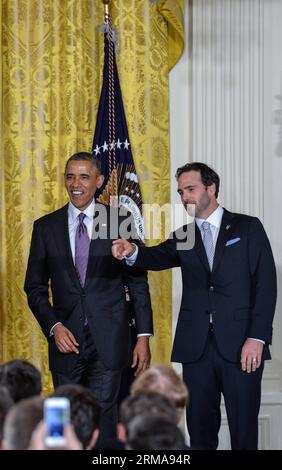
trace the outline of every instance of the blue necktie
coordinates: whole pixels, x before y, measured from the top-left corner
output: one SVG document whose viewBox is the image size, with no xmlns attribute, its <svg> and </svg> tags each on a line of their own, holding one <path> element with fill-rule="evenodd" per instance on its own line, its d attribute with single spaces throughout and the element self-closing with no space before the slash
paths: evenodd
<svg viewBox="0 0 282 470">
<path fill-rule="evenodd" d="M 208 221 L 204 221 L 201 226 L 202 231 L 203 235 L 203 242 L 211 272 L 212 270 L 214 254 L 214 246 L 212 234 L 211 229 L 211 225 Z"/>
<path fill-rule="evenodd" d="M 84 287 L 86 275 L 88 260 L 89 252 L 90 240 L 88 236 L 87 228 L 84 222 L 85 214 L 81 212 L 78 217 L 79 221 L 76 231 L 75 240 L 75 265 L 79 278 L 81 286 Z"/>
</svg>

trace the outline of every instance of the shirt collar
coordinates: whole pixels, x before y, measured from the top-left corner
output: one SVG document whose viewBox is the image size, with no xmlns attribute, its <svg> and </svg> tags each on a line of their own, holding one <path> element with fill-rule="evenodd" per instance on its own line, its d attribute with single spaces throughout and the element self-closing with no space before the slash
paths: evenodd
<svg viewBox="0 0 282 470">
<path fill-rule="evenodd" d="M 213 226 L 218 229 L 220 228 L 221 223 L 223 215 L 223 208 L 220 206 L 218 206 L 207 219 L 195 218 L 198 228 L 200 229 L 202 224 L 205 220 L 211 224 Z"/>
<path fill-rule="evenodd" d="M 71 201 L 69 201 L 68 208 L 68 212 L 69 222 L 72 223 L 73 223 L 81 212 L 83 212 L 88 218 L 93 219 L 95 211 L 95 200 L 94 197 L 91 203 L 86 209 L 82 211 L 77 208 L 73 205 Z"/>
</svg>

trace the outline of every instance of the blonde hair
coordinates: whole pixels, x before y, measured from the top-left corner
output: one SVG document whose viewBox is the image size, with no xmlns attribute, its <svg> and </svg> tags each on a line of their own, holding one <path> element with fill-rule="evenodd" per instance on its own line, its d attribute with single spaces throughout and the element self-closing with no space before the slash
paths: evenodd
<svg viewBox="0 0 282 470">
<path fill-rule="evenodd" d="M 147 392 L 155 392 L 165 396 L 173 402 L 177 409 L 183 409 L 188 404 L 189 396 L 187 387 L 179 376 L 171 367 L 164 365 L 158 365 L 148 369 L 139 376 L 133 383 L 130 390 L 131 394 L 137 394 Z"/>
</svg>

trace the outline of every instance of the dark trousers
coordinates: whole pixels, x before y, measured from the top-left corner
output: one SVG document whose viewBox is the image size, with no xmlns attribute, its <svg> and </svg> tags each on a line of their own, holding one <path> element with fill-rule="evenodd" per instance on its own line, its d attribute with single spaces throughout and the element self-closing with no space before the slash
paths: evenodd
<svg viewBox="0 0 282 470">
<path fill-rule="evenodd" d="M 133 369 L 130 363 L 127 367 L 122 370 L 121 382 L 120 389 L 118 397 L 118 408 L 124 400 L 130 393 L 130 388 L 135 379 L 135 374 L 136 368 Z M 130 348 L 130 357 L 132 358 L 134 348 L 135 348 L 137 340 L 137 336 L 136 329 L 135 325 L 131 319 L 130 330 L 131 341 L 130 343 L 131 347 Z M 130 313 L 132 313 L 131 310 Z"/>
<path fill-rule="evenodd" d="M 261 396 L 261 382 L 264 363 L 254 372 L 248 373 L 241 370 L 240 363 L 232 363 L 225 360 L 221 355 L 218 350 L 212 330 L 209 335 L 204 353 L 200 360 L 195 363 L 183 364 L 183 378 L 190 392 L 190 401 L 186 413 L 188 430 L 190 435 L 190 444 L 193 449 L 200 449 L 215 450 L 218 445 L 218 434 L 221 422 L 220 403 L 222 393 L 224 397 L 231 440 L 231 446 L 233 450 L 256 450 L 258 442 L 258 418 Z"/>
<path fill-rule="evenodd" d="M 100 433 L 103 439 L 112 438 L 116 436 L 117 420 L 117 399 L 120 386 L 121 374 L 121 370 L 111 370 L 106 368 L 100 359 L 89 329 L 88 324 L 84 328 L 84 333 L 83 350 L 81 356 L 78 360 L 74 369 L 68 374 L 63 374 L 52 371 L 52 376 L 54 387 L 66 384 L 80 384 L 84 386 L 89 387 L 97 399 L 100 403 L 102 409 L 102 413 L 100 425 Z"/>
</svg>

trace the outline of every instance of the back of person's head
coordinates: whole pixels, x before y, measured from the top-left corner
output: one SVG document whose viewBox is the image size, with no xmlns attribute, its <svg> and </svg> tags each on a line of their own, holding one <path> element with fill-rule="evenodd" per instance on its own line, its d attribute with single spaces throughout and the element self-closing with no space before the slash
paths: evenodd
<svg viewBox="0 0 282 470">
<path fill-rule="evenodd" d="M 38 424 L 43 418 L 43 398 L 39 396 L 35 396 L 27 399 L 22 400 L 11 407 L 6 417 L 3 433 L 3 447 L 8 450 L 26 450 L 28 449 L 32 434 Z"/>
<path fill-rule="evenodd" d="M 136 417 L 145 414 L 149 414 L 152 416 L 162 416 L 168 419 L 171 423 L 177 424 L 178 420 L 178 416 L 176 408 L 173 403 L 169 399 L 164 396 L 154 392 L 145 392 L 128 396 L 122 403 L 120 409 L 120 413 L 119 420 L 124 426 L 126 431 L 130 421 Z"/>
<path fill-rule="evenodd" d="M 91 390 L 80 385 L 70 384 L 58 386 L 51 396 L 56 397 L 64 397 L 70 399 L 70 406 L 71 422 L 78 438 L 82 444 L 84 449 L 93 447 L 97 439 L 101 412 L 101 406 Z"/>
<path fill-rule="evenodd" d="M 14 402 L 13 401 L 7 388 L 3 386 L 0 386 L 0 449 L 2 445 L 3 435 L 3 430 L 5 418 L 9 410 L 12 406 Z"/>
<path fill-rule="evenodd" d="M 185 440 L 183 435 L 177 425 L 164 416 L 154 416 L 147 414 L 138 415 L 129 422 L 127 432 L 127 449 L 132 450 L 178 450 L 185 449 Z"/>
<path fill-rule="evenodd" d="M 7 387 L 12 398 L 16 402 L 21 400 L 27 398 L 40 394 L 42 389 L 41 374 L 39 370 L 32 364 L 26 361 L 17 359 L 7 362 L 0 366 L 0 385 Z"/>
<path fill-rule="evenodd" d="M 164 365 L 158 365 L 148 369 L 136 378 L 131 387 L 130 392 L 134 394 L 146 392 L 156 392 L 167 397 L 173 402 L 177 409 L 183 409 L 188 403 L 189 396 L 187 387 L 179 376 L 171 367 Z"/>
</svg>

